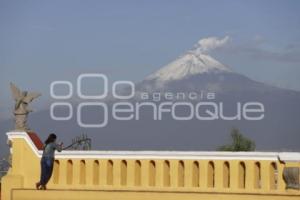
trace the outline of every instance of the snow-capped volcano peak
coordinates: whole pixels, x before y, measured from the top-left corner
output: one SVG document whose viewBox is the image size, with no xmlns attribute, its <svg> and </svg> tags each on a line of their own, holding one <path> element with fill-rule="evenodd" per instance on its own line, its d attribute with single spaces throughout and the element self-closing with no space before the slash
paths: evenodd
<svg viewBox="0 0 300 200">
<path fill-rule="evenodd" d="M 232 71 L 224 65 L 207 54 L 202 52 L 198 47 L 196 49 L 189 51 L 185 54 L 172 62 L 168 64 L 146 78 L 146 80 L 156 80 L 160 81 L 179 80 L 185 78 L 189 76 L 194 75 L 205 73 L 210 73 L 227 72 Z"/>
</svg>

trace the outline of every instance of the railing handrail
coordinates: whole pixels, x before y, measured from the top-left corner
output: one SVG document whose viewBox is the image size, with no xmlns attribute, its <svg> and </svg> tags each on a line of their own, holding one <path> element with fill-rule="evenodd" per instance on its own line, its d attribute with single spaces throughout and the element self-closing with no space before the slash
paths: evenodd
<svg viewBox="0 0 300 200">
<path fill-rule="evenodd" d="M 181 159 L 183 158 L 187 160 L 192 159 L 196 159 L 200 160 L 203 159 L 226 160 L 269 160 L 274 161 L 278 160 L 283 161 L 300 161 L 300 153 L 298 152 L 241 152 L 207 151 L 93 151 L 95 150 L 87 151 L 67 151 L 58 152 L 55 157 L 59 158 L 117 158 L 123 159 L 125 158 L 140 159 L 153 159 L 151 158 L 160 159 Z M 16 138 L 24 138 L 38 158 L 42 156 L 42 151 L 38 150 L 26 132 L 16 131 L 6 133 L 9 140 Z"/>
</svg>

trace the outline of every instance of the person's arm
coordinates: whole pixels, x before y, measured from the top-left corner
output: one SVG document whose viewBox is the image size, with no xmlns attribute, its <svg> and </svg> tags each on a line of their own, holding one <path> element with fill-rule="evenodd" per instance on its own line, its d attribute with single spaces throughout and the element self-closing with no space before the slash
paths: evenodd
<svg viewBox="0 0 300 200">
<path fill-rule="evenodd" d="M 63 151 L 62 150 L 63 143 L 59 143 L 61 144 L 55 144 L 55 149 L 59 152 Z"/>
</svg>

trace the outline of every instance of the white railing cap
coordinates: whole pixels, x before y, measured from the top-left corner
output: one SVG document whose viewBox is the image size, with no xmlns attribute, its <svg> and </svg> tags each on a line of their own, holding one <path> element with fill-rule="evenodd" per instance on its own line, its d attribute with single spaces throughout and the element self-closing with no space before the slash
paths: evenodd
<svg viewBox="0 0 300 200">
<path fill-rule="evenodd" d="M 57 158 L 66 158 L 84 159 L 88 158 L 99 159 L 149 159 L 183 159 L 187 160 L 191 159 L 196 160 L 265 160 L 289 162 L 300 162 L 300 152 L 235 152 L 209 151 L 93 151 L 72 151 L 68 150 L 68 151 L 57 152 L 56 155 Z M 22 138 L 26 141 L 33 151 L 38 157 L 42 157 L 42 151 L 38 150 L 26 132 L 18 131 L 7 132 L 8 139 L 10 140 L 14 138 Z"/>
<path fill-rule="evenodd" d="M 282 152 L 280 153 L 279 154 L 279 159 L 280 161 L 289 162 L 300 162 L 300 152 Z"/>
</svg>

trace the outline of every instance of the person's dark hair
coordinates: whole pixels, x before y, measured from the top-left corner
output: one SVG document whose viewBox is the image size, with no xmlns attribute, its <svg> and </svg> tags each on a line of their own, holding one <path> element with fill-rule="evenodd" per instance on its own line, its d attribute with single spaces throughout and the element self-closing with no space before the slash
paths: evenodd
<svg viewBox="0 0 300 200">
<path fill-rule="evenodd" d="M 45 143 L 46 145 L 55 141 L 57 137 L 54 133 L 51 133 L 45 141 Z"/>
</svg>

